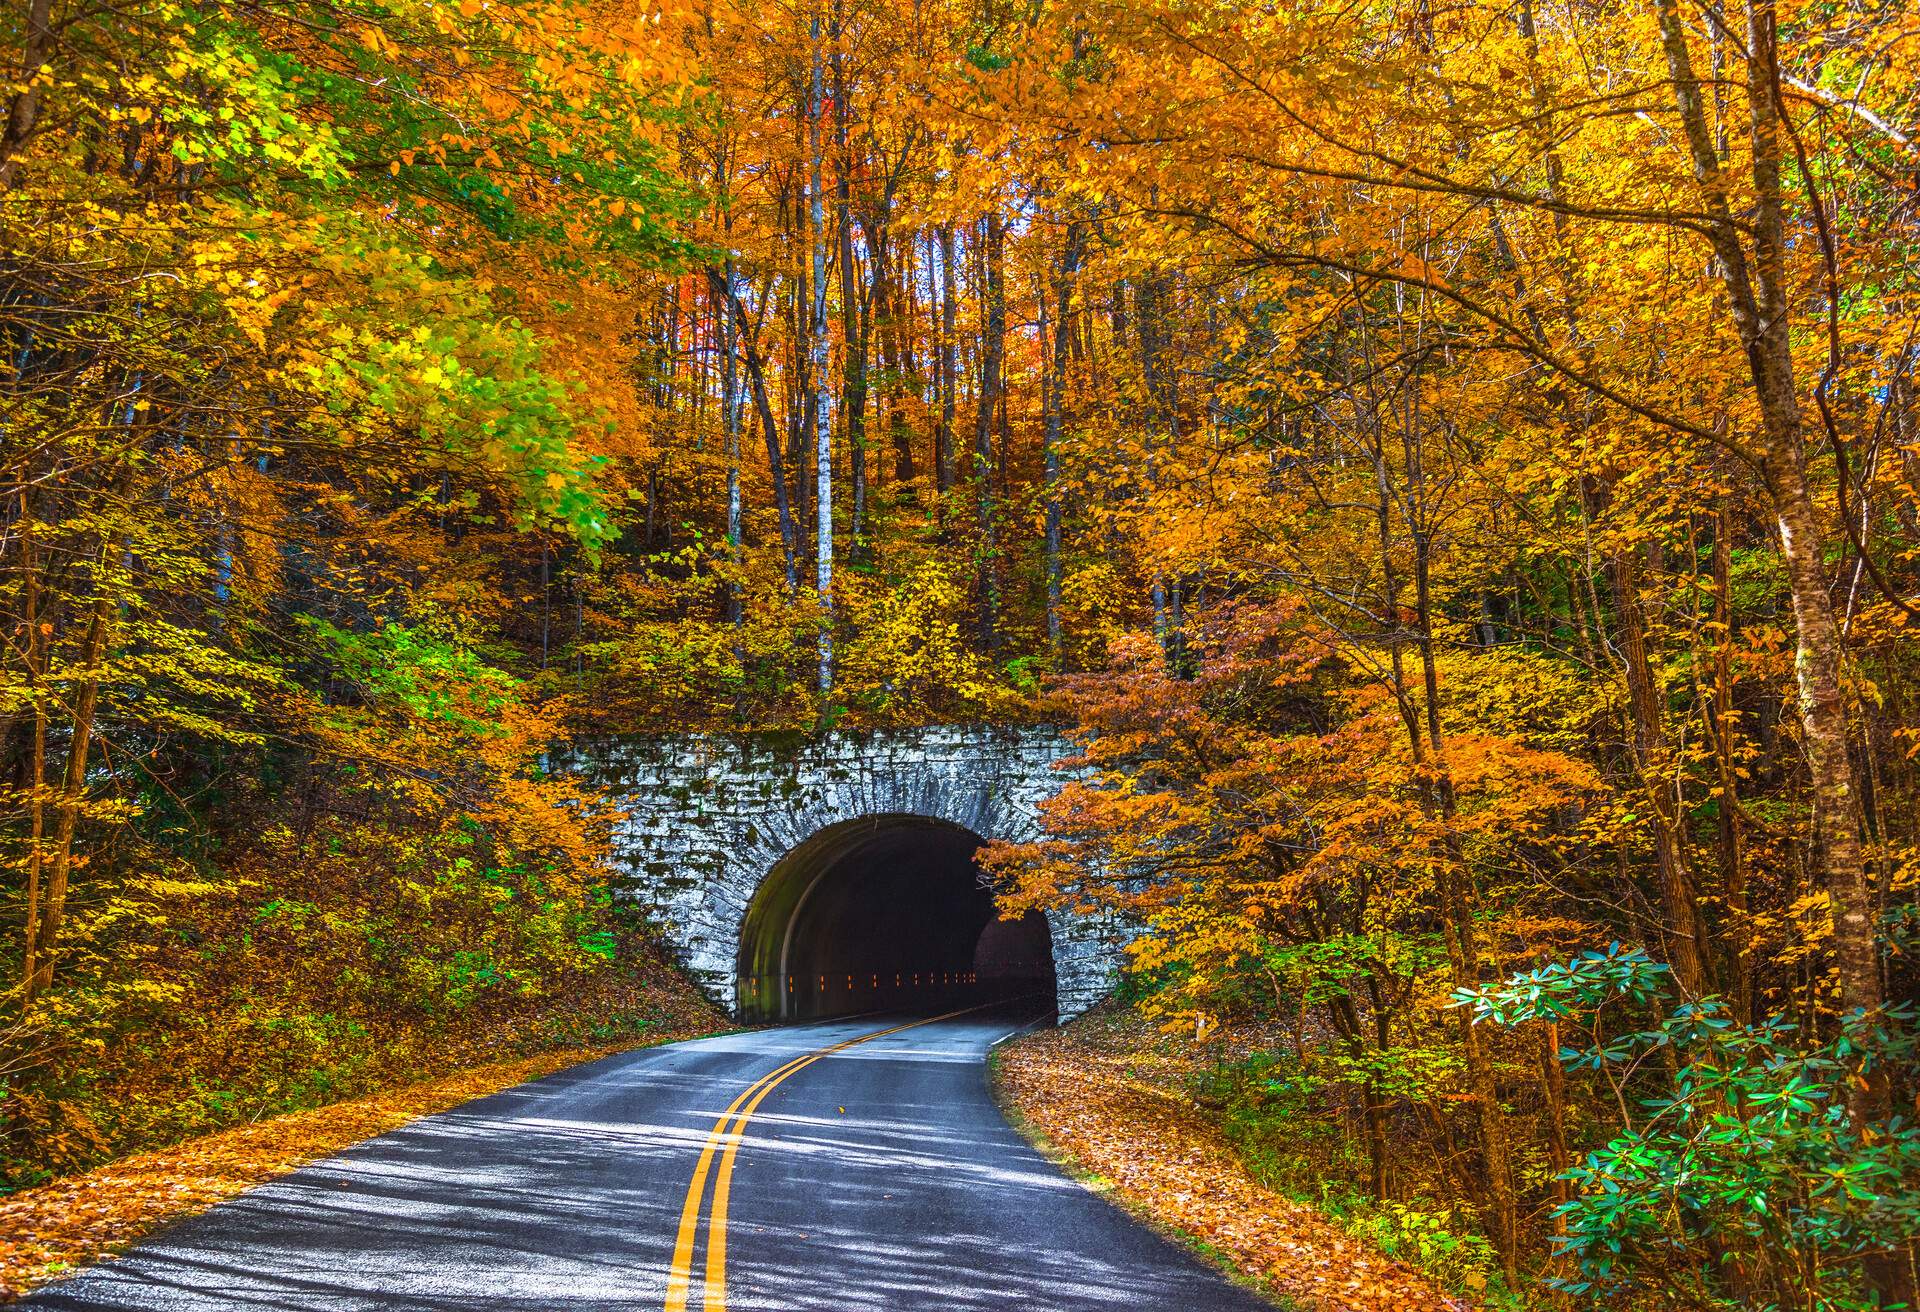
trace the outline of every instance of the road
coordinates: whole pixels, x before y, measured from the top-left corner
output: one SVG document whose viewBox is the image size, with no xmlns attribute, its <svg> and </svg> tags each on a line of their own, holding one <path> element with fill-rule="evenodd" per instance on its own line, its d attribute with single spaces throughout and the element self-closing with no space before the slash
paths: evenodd
<svg viewBox="0 0 1920 1312">
<path fill-rule="evenodd" d="M 1064 1312 L 1129 1309 L 1271 1310 L 1055 1169 L 1007 1126 L 987 1092 L 984 1056 L 1019 1018 L 975 1013 L 927 1022 L 857 1018 L 680 1043 L 607 1058 L 421 1120 L 273 1181 L 26 1300 L 35 1309 L 227 1309 L 612 1310 L 935 1310 L 1027 1308 Z"/>
</svg>

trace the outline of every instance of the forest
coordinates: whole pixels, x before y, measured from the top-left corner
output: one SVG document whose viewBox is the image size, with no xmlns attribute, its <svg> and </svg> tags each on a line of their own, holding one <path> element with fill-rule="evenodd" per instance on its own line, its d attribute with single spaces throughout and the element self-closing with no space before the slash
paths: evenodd
<svg viewBox="0 0 1920 1312">
<path fill-rule="evenodd" d="M 611 885 L 608 801 L 547 766 L 554 746 L 600 733 L 1054 723 L 1072 730 L 1085 776 L 1048 805 L 1044 840 L 987 851 L 1002 910 L 1101 909 L 1138 924 L 1120 1002 L 1211 1061 L 1205 1095 L 1270 1179 L 1460 1269 L 1499 1307 L 1912 1307 L 1920 1216 L 1920 645 L 1920 12 L 1898 0 L 1380 0 L 1337 6 L 1147 0 L 626 0 L 21 0 L 6 7 L 0 143 L 0 1189 L 26 1188 L 142 1148 L 517 1053 L 669 1029 L 699 1004 Z"/>
</svg>

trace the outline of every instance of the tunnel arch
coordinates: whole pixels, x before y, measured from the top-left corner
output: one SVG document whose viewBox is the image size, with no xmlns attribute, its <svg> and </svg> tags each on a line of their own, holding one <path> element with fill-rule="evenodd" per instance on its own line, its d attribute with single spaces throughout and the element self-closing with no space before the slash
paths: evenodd
<svg viewBox="0 0 1920 1312">
<path fill-rule="evenodd" d="M 551 768 L 573 771 L 616 803 L 612 856 L 621 869 L 617 894 L 657 923 L 674 957 L 725 1010 L 752 1015 L 738 991 L 744 924 L 754 899 L 775 866 L 815 835 L 838 826 L 892 816 L 916 816 L 948 822 L 990 841 L 1029 842 L 1042 837 L 1039 815 L 1044 803 L 1084 770 L 1069 760 L 1075 745 L 1050 726 L 933 725 L 882 730 L 836 730 L 821 734 L 759 733 L 625 734 L 578 740 L 551 756 Z M 1110 991 L 1132 930 L 1109 916 L 1054 908 L 1046 913 L 1059 1011 L 1063 1017 L 1080 1014 Z"/>
<path fill-rule="evenodd" d="M 828 824 L 800 841 L 773 863 L 749 902 L 741 921 L 734 993 L 742 1020 L 796 1020 L 876 1010 L 928 1012 L 1013 998 L 1049 1009 L 1056 1005 L 1052 934 L 1046 918 L 1035 913 L 1014 921 L 1001 920 L 973 857 L 985 839 L 964 825 L 915 813 L 886 813 Z"/>
</svg>

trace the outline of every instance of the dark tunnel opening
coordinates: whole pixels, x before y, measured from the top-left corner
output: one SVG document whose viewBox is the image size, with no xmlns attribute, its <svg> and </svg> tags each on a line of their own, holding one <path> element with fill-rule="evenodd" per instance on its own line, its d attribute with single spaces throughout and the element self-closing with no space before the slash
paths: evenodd
<svg viewBox="0 0 1920 1312">
<path fill-rule="evenodd" d="M 797 846 L 778 862 L 756 893 L 742 924 L 737 984 L 740 1017 L 748 1021 L 803 1020 L 873 1011 L 930 1014 L 976 1004 L 1019 1001 L 1037 1014 L 1056 1006 L 1051 936 L 1044 916 L 1034 912 L 1017 921 L 1000 921 L 973 857 L 983 840 L 963 827 L 918 816 L 891 815 L 864 818 L 828 827 Z"/>
</svg>

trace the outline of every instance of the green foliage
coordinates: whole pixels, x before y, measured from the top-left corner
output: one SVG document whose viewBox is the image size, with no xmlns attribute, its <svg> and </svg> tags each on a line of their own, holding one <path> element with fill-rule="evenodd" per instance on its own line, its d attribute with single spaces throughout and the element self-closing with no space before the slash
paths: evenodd
<svg viewBox="0 0 1920 1312">
<path fill-rule="evenodd" d="M 1208 1070 L 1194 1081 L 1195 1098 L 1217 1115 L 1219 1123 L 1248 1169 L 1267 1185 L 1321 1210 L 1341 1227 L 1458 1292 L 1482 1296 L 1499 1286 L 1497 1256 L 1465 1209 L 1426 1198 L 1402 1201 L 1370 1198 L 1354 1181 L 1364 1175 L 1366 1164 L 1341 1122 L 1339 1088 L 1357 1078 L 1354 1071 L 1336 1071 L 1338 1052 L 1317 1052 L 1304 1061 L 1290 1053 L 1269 1051 Z"/>
<path fill-rule="evenodd" d="M 409 241 L 395 241 L 391 227 L 365 229 L 350 216 L 330 217 L 320 267 L 356 294 L 320 308 L 312 325 L 316 347 L 293 379 L 320 399 L 327 427 L 340 437 L 395 423 L 415 433 L 430 453 L 426 460 L 492 471 L 510 487 L 518 526 L 562 525 L 591 556 L 616 534 L 599 478 L 607 459 L 586 447 L 605 423 L 580 385 L 559 375 L 548 360 L 548 345 L 517 319 L 503 314 L 483 283 Z"/>
<path fill-rule="evenodd" d="M 1473 1221 L 1460 1215 L 1461 1209 L 1430 1203 L 1375 1202 L 1354 1194 L 1343 1206 L 1324 1192 L 1318 1203 L 1350 1234 L 1369 1240 L 1384 1253 L 1421 1270 L 1449 1289 L 1481 1298 L 1499 1286 L 1498 1258 L 1489 1241 L 1472 1230 Z M 1493 1301 L 1503 1303 L 1509 1301 L 1503 1296 Z"/>
<path fill-rule="evenodd" d="M 577 936 L 575 942 L 580 952 L 609 961 L 616 960 L 618 955 L 618 945 L 613 931 L 604 929 L 595 929 Z"/>
<path fill-rule="evenodd" d="M 1570 1069 L 1590 1069 L 1622 1091 L 1652 1058 L 1673 1062 L 1671 1086 L 1639 1099 L 1637 1114 L 1623 1108 L 1624 1130 L 1565 1174 L 1576 1196 L 1559 1210 L 1564 1229 L 1554 1246 L 1579 1272 L 1557 1282 L 1576 1295 L 1607 1297 L 1645 1292 L 1710 1304 L 1740 1287 L 1764 1289 L 1781 1305 L 1835 1310 L 1878 1306 L 1876 1297 L 1859 1280 L 1862 1259 L 1903 1245 L 1920 1227 L 1920 1127 L 1902 1115 L 1881 1124 L 1860 1124 L 1839 1099 L 1840 1091 L 1914 1060 L 1913 1009 L 1902 1005 L 1875 1016 L 1850 1015 L 1831 1039 L 1807 1044 L 1785 1018 L 1739 1024 L 1718 999 L 1675 1003 L 1668 990 L 1670 971 L 1638 950 L 1616 945 L 1456 996 L 1482 1020 L 1506 1026 L 1545 1020 L 1586 1026 L 1592 1045 L 1561 1054 Z M 1653 1014 L 1651 1027 L 1616 1032 L 1601 1025 L 1602 1010 L 1621 1002 L 1630 1014 Z"/>
<path fill-rule="evenodd" d="M 1298 1197 L 1317 1183 L 1342 1182 L 1364 1170 L 1364 1163 L 1345 1139 L 1324 1082 L 1311 1075 L 1311 1066 L 1291 1053 L 1270 1050 L 1208 1069 L 1194 1080 L 1195 1099 L 1218 1114 L 1224 1130 L 1254 1174 L 1268 1184 Z"/>
<path fill-rule="evenodd" d="M 315 637 L 342 677 L 357 685 L 370 701 L 393 703 L 423 722 L 449 726 L 477 736 L 496 736 L 504 732 L 499 713 L 518 697 L 517 681 L 484 663 L 470 651 L 403 624 L 389 623 L 367 633 L 353 633 L 315 616 L 297 616 Z"/>
</svg>

